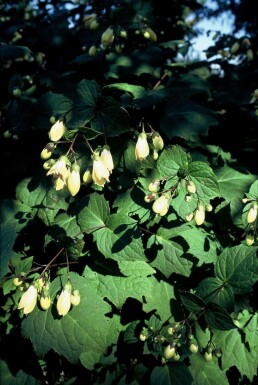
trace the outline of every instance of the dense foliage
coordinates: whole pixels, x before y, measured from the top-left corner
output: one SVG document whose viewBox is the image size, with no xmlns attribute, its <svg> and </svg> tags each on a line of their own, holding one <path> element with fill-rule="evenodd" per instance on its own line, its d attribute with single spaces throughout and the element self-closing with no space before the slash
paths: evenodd
<svg viewBox="0 0 258 385">
<path fill-rule="evenodd" d="M 257 157 L 258 75 L 258 41 L 255 32 L 256 24 L 250 1 L 217 1 L 217 9 L 208 10 L 205 1 L 146 1 L 142 0 L 106 1 L 42 1 L 7 1 L 0 3 L 1 151 L 1 321 L 0 383 L 7 385 L 16 384 L 197 385 L 238 385 L 257 384 L 258 341 L 257 284 L 257 220 L 258 200 Z M 214 44 L 206 51 L 207 60 L 191 58 L 192 38 L 203 32 L 194 27 L 200 19 L 229 10 L 235 13 L 235 30 L 229 35 L 211 29 Z M 235 34 L 243 27 L 242 36 Z"/>
</svg>

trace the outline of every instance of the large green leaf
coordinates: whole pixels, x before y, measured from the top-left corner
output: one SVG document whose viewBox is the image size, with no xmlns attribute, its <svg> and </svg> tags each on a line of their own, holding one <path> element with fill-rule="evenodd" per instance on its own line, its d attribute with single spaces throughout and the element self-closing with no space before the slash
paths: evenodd
<svg viewBox="0 0 258 385">
<path fill-rule="evenodd" d="M 191 312 L 196 313 L 202 312 L 202 311 L 206 309 L 206 303 L 203 299 L 192 293 L 188 292 L 182 292 L 181 290 L 180 295 L 180 297 L 185 308 Z"/>
<path fill-rule="evenodd" d="M 56 295 L 61 291 L 60 278 L 54 279 L 50 286 L 50 294 L 53 302 L 52 306 L 49 310 L 44 311 L 37 307 L 22 321 L 22 332 L 25 337 L 30 339 L 38 356 L 43 357 L 51 349 L 65 357 L 71 362 L 75 364 L 80 360 L 86 368 L 91 369 L 100 359 L 102 355 L 106 353 L 108 346 L 116 342 L 121 328 L 119 319 L 116 317 L 111 318 L 104 316 L 111 310 L 109 306 L 98 293 L 95 285 L 91 286 L 91 281 L 74 273 L 70 273 L 70 278 L 75 288 L 80 291 L 81 301 L 79 305 L 72 308 L 67 315 L 61 318 L 58 315 L 55 307 Z M 63 284 L 67 278 L 63 276 L 62 279 Z"/>
<path fill-rule="evenodd" d="M 118 263 L 120 272 L 126 276 L 140 276 L 145 277 L 156 273 L 156 272 L 147 262 L 143 261 L 122 261 Z"/>
<path fill-rule="evenodd" d="M 152 257 L 156 258 L 151 262 L 151 266 L 160 270 L 167 278 L 173 273 L 179 274 L 185 276 L 189 276 L 191 271 L 192 262 L 183 257 L 184 251 L 181 245 L 171 240 L 170 241 L 171 236 L 169 230 L 163 228 L 159 228 L 156 235 L 152 235 L 149 239 L 147 245 L 147 249 Z"/>
<path fill-rule="evenodd" d="M 197 192 L 200 199 L 205 203 L 210 201 L 208 200 L 216 197 L 220 195 L 220 191 L 218 183 L 215 175 L 213 171 L 209 166 L 209 165 L 203 162 L 199 161 L 195 161 L 190 163 L 188 168 L 188 172 L 196 186 Z"/>
<path fill-rule="evenodd" d="M 113 137 L 129 131 L 130 128 L 124 114 L 123 113 L 118 102 L 113 98 L 108 96 L 100 98 L 97 109 L 95 109 L 94 117 L 91 121 L 91 125 L 93 129 L 104 134 L 105 136 L 109 137 Z"/>
<path fill-rule="evenodd" d="M 257 376 L 258 349 L 253 349 L 249 350 L 245 344 L 242 339 L 242 334 L 236 329 L 228 331 L 216 331 L 214 335 L 214 342 L 218 348 L 221 348 L 222 352 L 221 362 L 222 364 L 222 370 L 226 370 L 232 367 L 236 366 L 242 378 L 246 376 L 251 382 L 256 374 Z"/>
<path fill-rule="evenodd" d="M 226 165 L 224 167 L 214 170 L 217 177 L 218 182 L 222 197 L 230 204 L 230 211 L 233 223 L 238 226 L 243 227 L 242 216 L 241 217 L 243 207 L 242 200 L 245 194 L 249 189 L 251 185 L 258 177 L 254 175 L 249 173 L 243 173 L 230 167 Z"/>
<path fill-rule="evenodd" d="M 190 364 L 189 369 L 194 379 L 193 385 L 227 385 L 229 384 L 226 373 L 226 370 L 221 370 L 218 364 L 218 360 L 214 359 L 210 362 L 206 362 L 203 356 L 199 354 L 194 354 L 189 357 L 191 365 Z"/>
<path fill-rule="evenodd" d="M 257 268 L 258 264 L 257 256 L 256 255 L 257 247 L 253 247 L 251 248 L 242 244 L 241 245 L 228 248 L 223 251 L 219 257 L 217 262 L 215 266 L 215 274 L 218 279 L 225 284 L 230 285 L 230 286 L 235 294 L 241 294 L 251 292 L 254 284 L 257 282 L 258 276 Z"/>
<path fill-rule="evenodd" d="M 191 161 L 191 157 L 189 153 L 179 145 L 174 145 L 172 146 L 166 147 L 162 152 L 157 162 L 157 169 L 159 173 L 162 177 L 169 177 L 176 176 L 179 169 L 188 165 Z"/>
<path fill-rule="evenodd" d="M 109 206 L 103 195 L 101 195 L 95 192 L 86 197 L 79 203 L 82 208 L 79 212 L 78 217 L 78 223 L 81 228 L 81 231 L 94 232 L 99 228 L 105 227 L 109 214 Z"/>
<path fill-rule="evenodd" d="M 48 180 L 43 180 L 39 182 L 35 181 L 31 178 L 26 178 L 19 183 L 16 189 L 16 198 L 29 207 L 34 208 L 37 215 L 47 226 L 53 223 L 55 217 L 60 209 L 66 210 L 68 208 L 68 204 L 65 200 L 68 194 L 67 191 L 56 191 Z"/>
<path fill-rule="evenodd" d="M 12 372 L 6 362 L 2 360 L 0 360 L 0 383 L 6 385 L 25 385 L 23 384 L 30 385 L 41 385 L 42 381 L 27 373 L 22 370 L 19 370 L 16 374 L 12 373 Z"/>
<path fill-rule="evenodd" d="M 144 250 L 141 238 L 141 233 L 137 226 L 137 222 L 133 219 L 125 216 L 121 214 L 113 214 L 108 217 L 107 223 L 107 227 L 97 230 L 94 236 L 97 242 L 98 248 L 106 258 L 110 258 L 115 260 L 119 262 L 123 260 L 130 261 L 143 260 L 147 260 L 144 254 Z"/>
<path fill-rule="evenodd" d="M 207 302 L 211 301 L 215 302 L 224 308 L 229 312 L 232 312 L 234 308 L 234 295 L 230 286 L 224 285 L 218 278 L 210 277 L 205 279 L 200 282 L 197 289 L 196 294 L 201 297 Z"/>
<path fill-rule="evenodd" d="M 205 314 L 205 318 L 210 328 L 216 329 L 219 330 L 228 330 L 236 328 L 236 326 L 233 322 L 230 316 L 226 310 L 215 302 L 209 302 L 207 305 L 207 311 Z"/>
<path fill-rule="evenodd" d="M 66 96 L 62 94 L 58 94 L 51 91 L 43 94 L 38 98 L 37 104 L 37 108 L 38 112 L 35 119 L 35 122 L 38 128 L 47 129 L 51 128 L 50 118 L 53 116 L 59 117 L 60 116 L 66 116 L 66 122 L 69 123 L 70 115 L 66 113 L 71 110 L 73 105 L 71 100 Z M 46 138 L 47 141 L 47 135 Z"/>
<path fill-rule="evenodd" d="M 144 87 L 136 85 L 134 85 L 126 83 L 115 83 L 107 85 L 106 86 L 102 88 L 102 90 L 109 89 L 113 89 L 122 91 L 127 93 L 132 97 L 134 98 L 140 95 L 143 90 L 144 92 Z"/>
<path fill-rule="evenodd" d="M 168 135 L 170 139 L 174 137 L 180 137 L 188 141 L 198 141 L 200 138 L 200 136 L 207 136 L 209 130 L 209 126 L 217 123 L 214 112 L 192 101 L 180 100 L 174 100 L 169 102 L 166 106 L 165 113 L 161 120 L 161 129 Z"/>
<path fill-rule="evenodd" d="M 156 366 L 153 370 L 151 374 L 150 381 L 150 385 L 158 385 L 156 384 L 163 385 L 191 385 L 193 382 L 193 378 L 188 368 L 184 363 L 180 362 L 176 363 L 172 362 L 168 364 L 161 366 Z"/>
</svg>

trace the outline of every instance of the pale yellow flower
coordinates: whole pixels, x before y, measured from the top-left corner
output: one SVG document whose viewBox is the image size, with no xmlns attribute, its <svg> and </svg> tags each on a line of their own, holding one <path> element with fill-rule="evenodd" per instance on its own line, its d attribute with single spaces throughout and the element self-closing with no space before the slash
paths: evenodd
<svg viewBox="0 0 258 385">
<path fill-rule="evenodd" d="M 196 210 L 194 215 L 195 223 L 198 225 L 202 225 L 204 223 L 205 219 L 205 210 L 203 206 L 204 205 L 199 205 Z"/>
<path fill-rule="evenodd" d="M 59 297 L 58 296 L 57 305 L 57 311 L 60 316 L 65 316 L 69 311 L 71 307 L 71 286 L 68 282 L 68 284 L 66 284 Z"/>
<path fill-rule="evenodd" d="M 153 203 L 152 208 L 152 209 L 155 213 L 161 215 L 159 216 L 164 216 L 168 212 L 169 206 L 169 197 L 167 194 L 163 194 Z"/>
<path fill-rule="evenodd" d="M 36 305 L 37 301 L 37 289 L 34 285 L 30 285 L 28 289 L 25 291 L 20 300 L 17 308 L 22 310 L 24 314 L 28 314 L 33 311 Z"/>
<path fill-rule="evenodd" d="M 67 185 L 69 193 L 73 196 L 74 196 L 79 192 L 81 184 L 80 171 L 80 167 L 78 164 L 74 163 L 72 166 L 71 171 L 68 176 L 67 181 Z"/>
<path fill-rule="evenodd" d="M 106 167 L 110 173 L 111 173 L 114 168 L 114 165 L 112 155 L 108 146 L 105 146 L 102 151 L 100 157 L 102 162 Z"/>
<path fill-rule="evenodd" d="M 66 128 L 64 124 L 63 120 L 57 120 L 52 126 L 49 132 L 49 136 L 50 140 L 55 142 L 61 139 L 61 138 L 64 134 L 66 130 Z"/>
<path fill-rule="evenodd" d="M 106 182 L 109 182 L 109 177 L 110 173 L 106 166 L 101 159 L 98 153 L 94 153 L 93 158 L 93 163 L 92 178 L 95 184 L 99 185 L 99 186 L 103 187 Z"/>
<path fill-rule="evenodd" d="M 163 149 L 164 145 L 164 143 L 163 139 L 159 133 L 158 132 L 154 132 L 152 135 L 152 139 L 153 145 L 155 149 L 155 150 L 159 151 Z"/>
<path fill-rule="evenodd" d="M 141 161 L 145 159 L 149 154 L 150 150 L 148 142 L 146 133 L 143 132 L 139 134 L 135 148 L 135 156 L 136 160 L 140 160 Z"/>
<path fill-rule="evenodd" d="M 73 290 L 71 294 L 71 304 L 75 306 L 79 305 L 80 301 L 80 295 L 79 290 Z"/>
<path fill-rule="evenodd" d="M 49 295 L 47 296 L 42 295 L 40 298 L 40 305 L 43 310 L 48 310 L 51 305 L 51 300 Z"/>
<path fill-rule="evenodd" d="M 61 156 L 57 161 L 49 170 L 46 175 L 53 175 L 53 179 L 54 187 L 56 190 L 60 190 L 66 185 L 68 176 L 69 176 L 70 172 L 71 171 L 67 168 L 67 164 L 68 160 L 66 156 Z"/>
</svg>

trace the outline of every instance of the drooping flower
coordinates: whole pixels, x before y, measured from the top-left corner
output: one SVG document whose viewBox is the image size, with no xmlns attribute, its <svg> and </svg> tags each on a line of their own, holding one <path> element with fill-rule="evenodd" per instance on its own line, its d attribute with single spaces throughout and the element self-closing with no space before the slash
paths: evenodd
<svg viewBox="0 0 258 385">
<path fill-rule="evenodd" d="M 70 283 L 68 282 L 64 287 L 64 288 L 58 298 L 57 303 L 57 311 L 60 316 L 65 316 L 69 311 L 71 307 L 71 292 L 72 288 Z"/>
<path fill-rule="evenodd" d="M 68 162 L 69 162 L 67 157 L 65 156 L 61 156 L 49 170 L 46 175 L 53 175 L 53 179 L 54 187 L 57 191 L 63 189 L 67 182 L 67 179 L 70 173 L 70 171 L 67 166 Z"/>
<path fill-rule="evenodd" d="M 250 223 L 254 222 L 256 220 L 258 212 L 258 208 L 257 204 L 253 204 L 250 208 L 247 215 L 247 222 Z"/>
<path fill-rule="evenodd" d="M 104 146 L 100 157 L 102 162 L 106 167 L 110 173 L 111 173 L 114 168 L 114 165 L 112 155 L 110 151 L 110 149 L 108 145 Z"/>
<path fill-rule="evenodd" d="M 61 119 L 59 119 L 53 124 L 49 132 L 49 136 L 50 140 L 55 142 L 61 139 L 61 138 L 64 134 L 66 132 L 66 128 L 63 120 Z"/>
<path fill-rule="evenodd" d="M 200 204 L 197 208 L 194 215 L 194 218 L 196 225 L 202 225 L 204 223 L 205 217 L 205 211 L 204 206 Z"/>
<path fill-rule="evenodd" d="M 149 145 L 147 140 L 147 136 L 145 132 L 143 132 L 139 134 L 136 144 L 135 149 L 135 156 L 136 160 L 140 160 L 141 161 L 145 159 L 149 154 L 150 150 Z"/>
<path fill-rule="evenodd" d="M 24 314 L 28 314 L 33 311 L 36 305 L 37 299 L 37 288 L 32 284 L 31 284 L 28 289 L 24 292 L 20 300 L 17 308 L 22 310 Z"/>
<path fill-rule="evenodd" d="M 41 152 L 40 156 L 42 160 L 46 160 L 50 158 L 55 148 L 55 144 L 51 142 L 47 144 Z"/>
<path fill-rule="evenodd" d="M 51 305 L 51 300 L 49 295 L 41 295 L 40 300 L 40 305 L 43 310 L 48 310 Z"/>
<path fill-rule="evenodd" d="M 92 181 L 92 175 L 91 171 L 87 169 L 84 173 L 82 178 L 83 182 L 83 183 L 88 184 Z"/>
<path fill-rule="evenodd" d="M 78 164 L 74 163 L 71 168 L 71 171 L 68 176 L 67 181 L 67 186 L 69 193 L 73 196 L 74 196 L 79 192 L 81 184 L 80 171 L 80 167 Z"/>
<path fill-rule="evenodd" d="M 93 156 L 93 163 L 92 178 L 95 184 L 96 184 L 99 186 L 104 187 L 105 183 L 108 182 L 109 182 L 109 177 L 110 173 L 108 169 L 101 159 L 99 153 L 94 153 Z"/>
<path fill-rule="evenodd" d="M 162 194 L 153 204 L 152 206 L 152 210 L 157 214 L 161 216 L 165 216 L 168 211 L 169 207 L 169 201 L 170 197 L 169 194 Z"/>
<path fill-rule="evenodd" d="M 164 145 L 164 143 L 163 139 L 159 133 L 155 131 L 152 135 L 152 142 L 155 149 L 155 150 L 159 151 L 163 149 Z"/>
</svg>

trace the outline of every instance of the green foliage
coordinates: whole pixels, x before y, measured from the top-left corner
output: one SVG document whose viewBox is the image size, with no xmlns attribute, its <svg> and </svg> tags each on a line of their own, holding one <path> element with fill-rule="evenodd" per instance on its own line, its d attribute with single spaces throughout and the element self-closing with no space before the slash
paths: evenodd
<svg viewBox="0 0 258 385">
<path fill-rule="evenodd" d="M 237 40 L 232 34 L 224 35 L 219 31 L 214 37 L 214 44 L 206 52 L 207 60 L 191 58 L 191 38 L 198 33 L 188 16 L 198 19 L 209 13 L 204 1 L 167 2 L 145 1 L 100 2 L 96 1 L 43 2 L 8 2 L 1 7 L 0 42 L 1 85 L 1 151 L 2 167 L 0 256 L 1 324 L 0 382 L 6 385 L 26 384 L 157 385 L 238 385 L 257 384 L 258 339 L 257 334 L 257 264 L 258 173 L 254 159 L 257 149 L 256 125 L 258 113 L 256 24 L 246 25 L 250 35 Z M 228 6 L 218 0 L 218 13 Z M 236 21 L 242 11 L 235 3 Z"/>
</svg>

